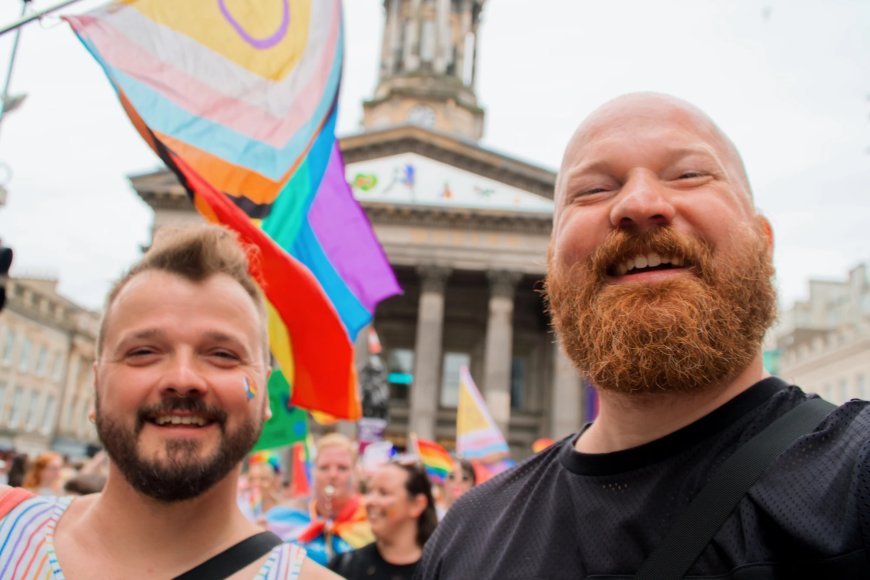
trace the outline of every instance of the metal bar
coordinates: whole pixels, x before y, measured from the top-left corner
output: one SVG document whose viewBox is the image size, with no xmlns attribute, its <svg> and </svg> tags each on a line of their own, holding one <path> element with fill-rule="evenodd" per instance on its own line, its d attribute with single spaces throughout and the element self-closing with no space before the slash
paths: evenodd
<svg viewBox="0 0 870 580">
<path fill-rule="evenodd" d="M 10 31 L 18 29 L 27 24 L 42 17 L 42 16 L 70 5 L 81 0 L 67 0 L 59 4 L 24 17 L 24 10 L 22 10 L 22 17 L 18 20 L 10 24 L 0 28 L 0 36 L 1 36 Z M 24 0 L 25 6 L 31 0 Z"/>
<path fill-rule="evenodd" d="M 16 31 L 6 76 L 2 92 L 0 95 L 0 126 L 7 110 L 7 106 L 9 101 L 9 90 L 21 32 L 19 27 Z M 22 10 L 21 15 L 24 16 L 27 10 L 28 0 L 22 0 Z"/>
</svg>

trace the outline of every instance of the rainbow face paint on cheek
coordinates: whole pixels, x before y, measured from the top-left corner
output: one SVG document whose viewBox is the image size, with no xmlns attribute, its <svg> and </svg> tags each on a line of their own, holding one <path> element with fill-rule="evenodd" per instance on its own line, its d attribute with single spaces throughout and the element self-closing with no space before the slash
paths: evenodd
<svg viewBox="0 0 870 580">
<path fill-rule="evenodd" d="M 246 396 L 248 401 L 252 400 L 256 395 L 257 391 L 256 386 L 254 383 L 249 377 L 245 376 L 243 380 L 243 385 L 245 390 Z"/>
</svg>

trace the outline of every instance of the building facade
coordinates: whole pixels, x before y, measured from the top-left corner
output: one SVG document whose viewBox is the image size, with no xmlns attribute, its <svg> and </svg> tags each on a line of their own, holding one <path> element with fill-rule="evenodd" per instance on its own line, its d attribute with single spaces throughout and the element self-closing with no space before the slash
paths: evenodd
<svg viewBox="0 0 870 580">
<path fill-rule="evenodd" d="M 561 437 L 577 430 L 584 418 L 584 385 L 555 343 L 541 295 L 553 209 L 554 172 L 479 146 L 485 116 L 474 91 L 475 59 L 482 0 L 388 0 L 384 3 L 386 20 L 379 80 L 373 99 L 364 103 L 364 131 L 340 139 L 348 183 L 368 216 L 404 292 L 379 304 L 373 323 L 382 343 L 391 393 L 387 435 L 401 445 L 409 432 L 454 447 L 459 368 L 467 365 L 518 459 L 530 453 L 531 442 L 540 437 Z M 180 184 L 168 171 L 131 176 L 134 189 L 155 210 L 154 230 L 200 219 Z M 366 361 L 363 338 L 357 343 L 360 365 Z"/>
<path fill-rule="evenodd" d="M 92 371 L 99 315 L 77 305 L 57 293 L 57 280 L 10 278 L 7 283 L 7 303 L 0 317 L 0 445 L 33 454 L 51 449 L 76 458 L 85 456 L 89 446 L 97 444 L 96 431 L 86 416 L 93 407 L 93 376 Z"/>
<path fill-rule="evenodd" d="M 771 333 L 771 341 L 778 355 L 778 375 L 835 403 L 841 403 L 853 398 L 870 399 L 870 284 L 866 263 L 850 270 L 846 281 L 809 280 L 809 300 L 797 303 L 782 315 L 780 321 Z"/>
</svg>

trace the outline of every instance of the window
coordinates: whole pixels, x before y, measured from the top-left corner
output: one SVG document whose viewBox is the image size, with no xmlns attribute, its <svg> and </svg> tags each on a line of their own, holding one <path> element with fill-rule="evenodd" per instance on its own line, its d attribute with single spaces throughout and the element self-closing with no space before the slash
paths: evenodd
<svg viewBox="0 0 870 580">
<path fill-rule="evenodd" d="M 7 328 L 4 333 L 4 341 L 2 355 L 2 362 L 4 366 L 9 366 L 12 362 L 16 336 L 12 330 Z"/>
<path fill-rule="evenodd" d="M 38 376 L 45 376 L 47 369 L 47 349 L 45 346 L 41 346 L 38 352 L 36 364 L 35 373 Z"/>
<path fill-rule="evenodd" d="M 450 408 L 451 407 L 456 408 L 458 401 L 458 388 L 460 380 L 460 370 L 462 366 L 470 367 L 470 355 L 466 353 L 450 352 L 446 352 L 443 357 L 442 378 L 440 401 L 441 406 Z"/>
<path fill-rule="evenodd" d="M 410 388 L 413 383 L 414 378 L 413 374 L 414 352 L 412 349 L 392 349 L 387 354 L 387 381 L 389 385 L 390 395 L 390 399 L 403 400 L 408 400 Z"/>
<path fill-rule="evenodd" d="M 17 427 L 20 420 L 23 414 L 24 398 L 24 390 L 22 386 L 18 385 L 15 387 L 12 404 L 10 419 L 9 423 L 11 427 Z"/>
<path fill-rule="evenodd" d="M 68 403 L 63 408 L 61 421 L 60 423 L 61 429 L 71 432 L 73 430 L 72 419 L 72 415 L 74 404 L 74 400 L 78 398 L 76 395 L 75 399 L 69 398 Z M 72 360 L 72 365 L 69 373 L 70 383 L 67 388 L 72 389 L 72 393 L 75 393 L 78 387 L 78 377 L 81 366 L 81 360 L 78 356 L 74 356 Z"/>
<path fill-rule="evenodd" d="M 49 394 L 46 399 L 41 428 L 42 432 L 47 434 L 50 432 L 53 425 L 56 412 L 56 407 L 57 403 L 55 395 Z"/>
<path fill-rule="evenodd" d="M 36 427 L 37 410 L 40 394 L 38 391 L 32 390 L 29 394 L 29 401 L 26 409 L 24 422 L 26 430 L 31 431 Z"/>
<path fill-rule="evenodd" d="M 27 373 L 30 368 L 30 353 L 32 344 L 30 340 L 26 336 L 23 340 L 21 348 L 19 355 L 19 371 L 23 373 Z"/>
<path fill-rule="evenodd" d="M 524 405 L 524 397 L 527 361 L 525 357 L 517 357 L 512 360 L 511 368 L 510 391 L 511 398 L 510 403 L 511 409 L 522 409 Z"/>
<path fill-rule="evenodd" d="M 52 373 L 52 379 L 54 383 L 61 383 L 63 377 L 64 363 L 64 359 L 62 351 L 58 351 L 55 356 L 53 368 Z"/>
</svg>

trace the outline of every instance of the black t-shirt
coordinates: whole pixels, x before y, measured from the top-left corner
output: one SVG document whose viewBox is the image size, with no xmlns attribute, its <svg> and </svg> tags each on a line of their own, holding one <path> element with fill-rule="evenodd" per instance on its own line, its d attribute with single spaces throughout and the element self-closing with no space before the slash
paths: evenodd
<svg viewBox="0 0 870 580">
<path fill-rule="evenodd" d="M 574 451 L 575 434 L 464 495 L 450 510 L 426 546 L 416 579 L 423 580 L 445 579 L 556 580 L 586 578 L 631 578 L 719 465 L 742 444 L 808 396 L 774 377 L 765 379 L 700 420 L 676 432 L 636 448 L 605 454 L 582 454 Z M 870 578 L 870 466 L 867 458 L 870 445 L 870 403 L 853 400 L 834 411 L 814 432 L 803 437 L 778 458 L 748 492 L 687 573 L 691 578 Z"/>
<path fill-rule="evenodd" d="M 419 562 L 403 565 L 392 564 L 383 559 L 377 548 L 376 543 L 372 543 L 360 548 L 334 557 L 328 564 L 329 569 L 349 580 L 411 580 Z"/>
</svg>

